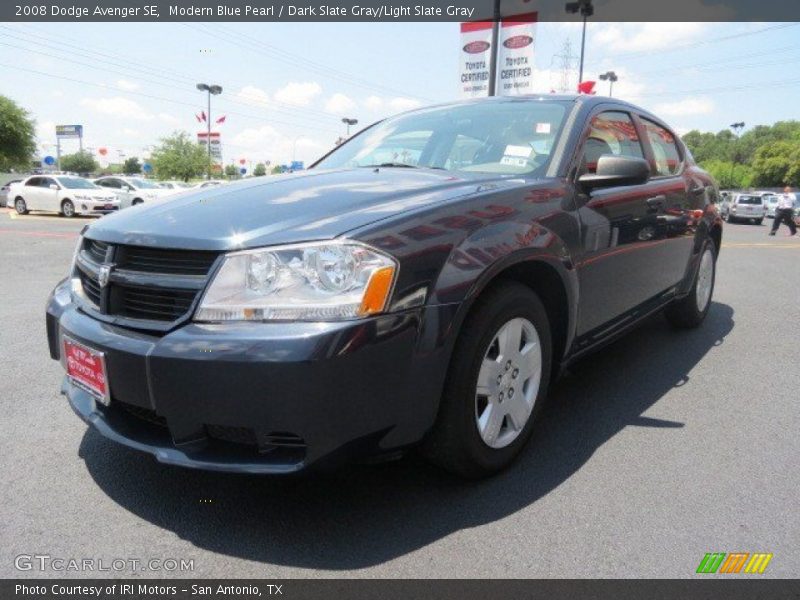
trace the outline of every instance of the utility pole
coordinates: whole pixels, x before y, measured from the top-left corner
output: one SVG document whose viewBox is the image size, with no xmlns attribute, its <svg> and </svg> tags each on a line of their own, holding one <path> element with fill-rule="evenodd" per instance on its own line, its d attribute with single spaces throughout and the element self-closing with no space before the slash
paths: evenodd
<svg viewBox="0 0 800 600">
<path fill-rule="evenodd" d="M 585 46 L 587 19 L 594 14 L 594 8 L 592 4 L 592 0 L 578 0 L 578 1 L 566 3 L 565 8 L 567 13 L 574 14 L 580 13 L 583 19 L 583 23 L 581 45 L 578 85 L 582 84 L 583 78 L 585 52 Z"/>
<path fill-rule="evenodd" d="M 500 21 L 501 17 L 500 6 L 500 0 L 494 0 L 491 47 L 490 50 L 490 63 L 488 89 L 488 96 L 496 96 L 496 91 L 497 65 Z"/>
</svg>

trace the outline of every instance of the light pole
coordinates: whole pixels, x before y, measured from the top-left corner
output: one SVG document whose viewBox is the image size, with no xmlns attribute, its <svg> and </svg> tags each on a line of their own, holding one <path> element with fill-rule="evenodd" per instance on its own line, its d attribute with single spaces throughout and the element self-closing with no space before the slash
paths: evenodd
<svg viewBox="0 0 800 600">
<path fill-rule="evenodd" d="M 734 171 L 737 157 L 736 152 L 736 142 L 738 142 L 741 130 L 745 127 L 745 122 L 735 122 L 730 125 L 730 127 L 733 131 L 735 136 L 734 145 L 734 149 L 732 155 L 732 163 L 729 180 L 730 178 L 731 188 L 735 187 L 733 178 L 734 176 Z"/>
<path fill-rule="evenodd" d="M 580 0 L 566 3 L 565 8 L 567 13 L 574 14 L 580 13 L 583 18 L 582 39 L 581 43 L 580 62 L 578 84 L 582 83 L 584 64 L 585 46 L 587 19 L 594 14 L 594 8 L 592 4 L 592 0 Z"/>
<path fill-rule="evenodd" d="M 344 117 L 346 118 L 342 118 L 342 122 L 347 125 L 346 126 L 346 135 L 349 139 L 350 126 L 355 126 L 358 122 L 358 120 L 354 118 L 348 118 Z"/>
<path fill-rule="evenodd" d="M 609 97 L 613 97 L 613 86 L 614 82 L 618 81 L 618 77 L 614 71 L 607 71 L 607 72 L 599 75 L 599 79 L 605 81 L 609 81 Z"/>
<path fill-rule="evenodd" d="M 211 139 L 210 135 L 211 131 L 211 95 L 218 95 L 222 93 L 222 87 L 218 85 L 211 85 L 203 83 L 198 83 L 196 86 L 198 90 L 207 92 L 207 106 L 208 110 L 207 115 L 207 142 L 208 164 L 207 179 L 211 180 Z"/>
</svg>

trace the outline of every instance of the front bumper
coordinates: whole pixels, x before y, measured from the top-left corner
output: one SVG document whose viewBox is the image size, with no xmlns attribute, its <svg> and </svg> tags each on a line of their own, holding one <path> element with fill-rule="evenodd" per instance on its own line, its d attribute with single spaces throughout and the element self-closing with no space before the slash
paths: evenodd
<svg viewBox="0 0 800 600">
<path fill-rule="evenodd" d="M 67 285 L 63 282 L 52 294 L 47 307 L 47 328 L 51 357 L 60 359 L 63 334 L 105 353 L 111 401 L 107 407 L 65 379 L 62 388 L 74 411 L 107 439 L 150 453 L 163 463 L 203 469 L 251 473 L 289 473 L 317 464 L 336 463 L 353 458 L 389 453 L 419 441 L 434 422 L 447 364 L 447 345 L 435 328 L 424 328 L 422 323 L 439 323 L 448 307 L 430 307 L 353 322 L 323 323 L 271 323 L 189 324 L 158 337 L 93 320 L 71 303 Z"/>
<path fill-rule="evenodd" d="M 74 202 L 76 213 L 82 215 L 102 215 L 117 211 L 120 209 L 120 204 L 119 200 L 109 201 L 83 200 L 76 199 Z"/>
</svg>

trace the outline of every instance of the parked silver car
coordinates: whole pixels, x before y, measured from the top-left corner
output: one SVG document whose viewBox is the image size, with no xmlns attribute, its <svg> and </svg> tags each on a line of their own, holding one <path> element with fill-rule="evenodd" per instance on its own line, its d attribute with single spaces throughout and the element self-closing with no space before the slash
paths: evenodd
<svg viewBox="0 0 800 600">
<path fill-rule="evenodd" d="M 764 197 L 756 194 L 736 194 L 729 203 L 723 203 L 720 209 L 723 219 L 730 223 L 747 220 L 749 222 L 761 225 L 766 215 L 767 208 Z"/>
</svg>

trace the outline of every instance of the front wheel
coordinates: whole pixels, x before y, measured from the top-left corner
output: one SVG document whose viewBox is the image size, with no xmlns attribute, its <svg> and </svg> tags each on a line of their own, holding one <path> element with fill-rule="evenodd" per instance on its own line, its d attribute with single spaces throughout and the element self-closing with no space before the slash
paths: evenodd
<svg viewBox="0 0 800 600">
<path fill-rule="evenodd" d="M 675 328 L 696 328 L 703 322 L 709 310 L 715 282 L 716 264 L 716 249 L 712 240 L 706 240 L 701 253 L 699 264 L 693 285 L 688 295 L 678 300 L 674 301 L 666 307 L 664 313 L 669 323 Z"/>
<path fill-rule="evenodd" d="M 762 219 L 758 219 L 755 221 L 756 225 L 757 225 L 761 226 L 763 223 L 763 217 Z"/>
<path fill-rule="evenodd" d="M 496 286 L 481 296 L 465 322 L 454 350 L 436 423 L 422 449 L 433 462 L 454 473 L 473 478 L 488 476 L 508 466 L 520 452 L 531 435 L 533 424 L 546 396 L 551 368 L 552 353 L 550 327 L 546 310 L 535 293 L 521 283 L 507 282 Z"/>
<path fill-rule="evenodd" d="M 144 201 L 142 199 L 138 198 L 137 198 L 132 201 L 131 206 L 136 206 L 142 204 L 143 204 Z"/>
<path fill-rule="evenodd" d="M 63 200 L 61 207 L 61 212 L 64 217 L 69 218 L 74 217 L 76 213 L 74 205 L 71 200 Z"/>
<path fill-rule="evenodd" d="M 20 215 L 24 215 L 28 213 L 28 210 L 25 202 L 23 198 L 19 197 L 15 199 L 15 204 L 14 204 L 16 212 Z"/>
</svg>

